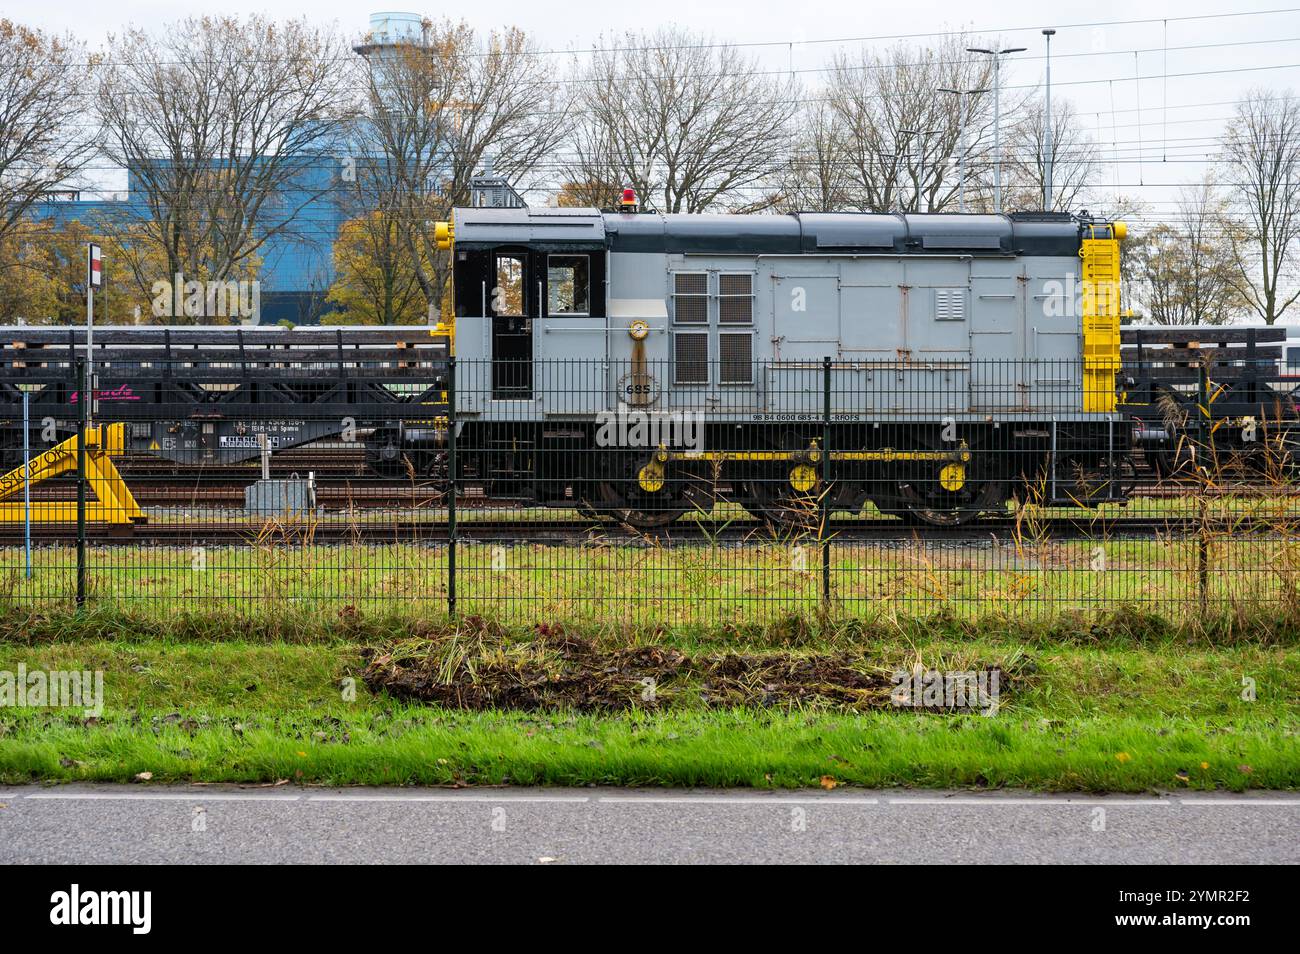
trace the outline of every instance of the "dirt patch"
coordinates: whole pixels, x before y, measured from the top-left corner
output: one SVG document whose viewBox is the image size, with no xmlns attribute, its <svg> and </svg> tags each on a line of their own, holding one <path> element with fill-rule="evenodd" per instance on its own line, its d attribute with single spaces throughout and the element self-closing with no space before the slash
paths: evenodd
<svg viewBox="0 0 1300 954">
<path fill-rule="evenodd" d="M 891 673 L 878 668 L 873 670 L 864 656 L 847 653 L 799 655 L 781 652 L 760 655 L 724 654 L 706 657 L 696 661 L 696 668 L 702 680 L 701 692 L 706 702 L 726 704 L 830 703 L 849 708 L 866 708 L 889 704 L 889 695 L 893 685 Z"/>
<path fill-rule="evenodd" d="M 799 654 L 781 651 L 755 654 L 725 653 L 691 657 L 673 648 L 657 646 L 605 649 L 584 638 L 554 628 L 540 627 L 531 641 L 513 641 L 481 630 L 469 636 L 407 642 L 367 651 L 363 678 L 368 688 L 405 699 L 464 709 L 615 711 L 674 707 L 803 706 L 857 711 L 893 707 L 894 670 L 857 653 Z M 1012 679 L 999 669 L 1001 692 L 1006 692 Z"/>
</svg>

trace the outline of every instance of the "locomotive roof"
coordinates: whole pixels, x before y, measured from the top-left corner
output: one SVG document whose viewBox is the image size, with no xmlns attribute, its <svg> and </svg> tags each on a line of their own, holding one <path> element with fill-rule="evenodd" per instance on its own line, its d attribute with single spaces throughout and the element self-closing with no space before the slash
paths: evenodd
<svg viewBox="0 0 1300 954">
<path fill-rule="evenodd" d="M 957 214 L 792 213 L 779 215 L 620 213 L 570 208 L 456 209 L 455 239 L 459 244 L 542 244 L 580 242 L 607 245 L 611 251 L 728 254 L 875 253 L 880 254 L 1077 255 L 1083 221 L 1067 214 L 1041 213 L 1003 215 Z"/>
</svg>

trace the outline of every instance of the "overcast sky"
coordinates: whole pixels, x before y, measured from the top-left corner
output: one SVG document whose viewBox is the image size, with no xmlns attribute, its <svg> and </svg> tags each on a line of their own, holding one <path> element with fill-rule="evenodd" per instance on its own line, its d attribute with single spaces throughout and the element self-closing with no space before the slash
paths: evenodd
<svg viewBox="0 0 1300 954">
<path fill-rule="evenodd" d="M 1198 179 L 1235 98 L 1254 86 L 1276 90 L 1300 88 L 1300 5 L 1253 0 L 1186 0 L 1180 3 L 1061 0 L 1051 4 L 1021 0 L 982 5 L 926 0 L 892 3 L 834 0 L 713 0 L 682 5 L 676 25 L 740 43 L 771 43 L 749 51 L 767 64 L 796 70 L 807 85 L 818 83 L 818 70 L 842 46 L 890 45 L 889 35 L 930 33 L 966 29 L 1030 49 L 1013 57 L 1002 77 L 1009 88 L 1041 82 L 1044 68 L 1042 27 L 1053 27 L 1053 95 L 1070 97 L 1102 146 L 1107 187 L 1144 198 L 1156 212 L 1170 208 L 1179 184 Z M 660 5 L 581 0 L 561 4 L 531 0 L 496 0 L 492 4 L 366 5 L 350 0 L 227 0 L 219 4 L 197 0 L 108 3 L 67 0 L 10 11 L 7 15 L 34 27 L 77 34 L 93 48 L 124 23 L 153 27 L 190 14 L 259 12 L 277 18 L 305 17 L 332 23 L 351 36 L 364 33 L 372 10 L 396 10 L 464 20 L 481 29 L 517 24 L 546 48 L 582 50 L 598 43 L 600 34 L 647 30 L 670 22 L 652 12 Z M 1189 21 L 1192 16 L 1281 10 L 1266 14 Z M 1157 22 L 1083 25 L 1145 18 Z M 820 42 L 854 37 L 853 43 Z"/>
</svg>

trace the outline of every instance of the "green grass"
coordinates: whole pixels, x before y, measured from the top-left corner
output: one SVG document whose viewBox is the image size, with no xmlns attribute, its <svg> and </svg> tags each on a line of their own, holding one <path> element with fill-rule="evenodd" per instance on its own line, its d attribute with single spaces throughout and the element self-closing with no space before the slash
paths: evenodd
<svg viewBox="0 0 1300 954">
<path fill-rule="evenodd" d="M 0 780 L 127 780 L 149 771 L 155 780 L 401 784 L 497 783 L 806 786 L 822 781 L 873 786 L 1017 786 L 1061 790 L 1300 788 L 1300 658 L 1294 639 L 1278 632 L 1260 640 L 1240 633 L 1232 641 L 1165 627 L 1140 617 L 1116 617 L 1105 631 L 1023 630 L 936 621 L 932 625 L 887 629 L 827 628 L 792 620 L 776 627 L 593 633 L 605 647 L 656 642 L 692 652 L 858 650 L 879 667 L 963 668 L 975 661 L 1015 666 L 1023 674 L 995 717 L 882 709 L 857 714 L 828 707 L 634 710 L 618 715 L 455 711 L 397 701 L 368 691 L 359 678 L 363 643 L 390 640 L 397 631 L 337 629 L 312 642 L 193 641 L 192 632 L 117 630 L 117 637 L 95 638 L 111 620 L 46 620 L 64 629 L 18 633 L 11 617 L 0 631 L 0 669 L 105 669 L 106 712 L 95 721 L 69 710 L 0 709 Z M 345 678 L 357 678 L 355 701 L 346 701 L 340 688 Z M 1241 699 L 1243 676 L 1255 680 L 1256 701 Z M 507 630 L 503 639 L 527 641 L 529 630 Z"/>
<path fill-rule="evenodd" d="M 1294 788 L 1300 783 L 1296 738 L 1284 730 L 1226 723 L 1209 729 L 1176 721 L 1157 725 L 1127 717 L 1086 719 L 1066 725 L 1011 726 L 977 716 L 954 717 L 937 726 L 922 718 L 880 714 L 849 719 L 739 710 L 704 715 L 681 713 L 653 717 L 540 719 L 513 714 L 422 713 L 398 708 L 385 716 L 334 721 L 291 716 L 268 726 L 145 724 L 139 728 L 108 725 L 91 730 L 47 724 L 14 724 L 0 743 L 0 779 L 10 783 L 35 779 L 126 781 L 147 770 L 155 781 L 297 782 L 327 784 L 556 784 L 796 787 L 818 785 L 825 776 L 838 783 L 868 786 L 966 787 L 1009 786 L 1068 791 L 1138 791 L 1179 788 L 1241 790 L 1251 787 Z"/>
</svg>

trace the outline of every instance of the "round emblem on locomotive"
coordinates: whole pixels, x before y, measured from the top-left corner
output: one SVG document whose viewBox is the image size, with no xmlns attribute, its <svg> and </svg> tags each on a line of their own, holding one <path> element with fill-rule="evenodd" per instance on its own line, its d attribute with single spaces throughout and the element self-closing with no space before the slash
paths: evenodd
<svg viewBox="0 0 1300 954">
<path fill-rule="evenodd" d="M 631 370 L 620 377 L 617 388 L 617 399 L 623 403 L 635 406 L 647 406 L 655 404 L 660 396 L 660 387 L 653 374 L 646 370 Z"/>
</svg>

